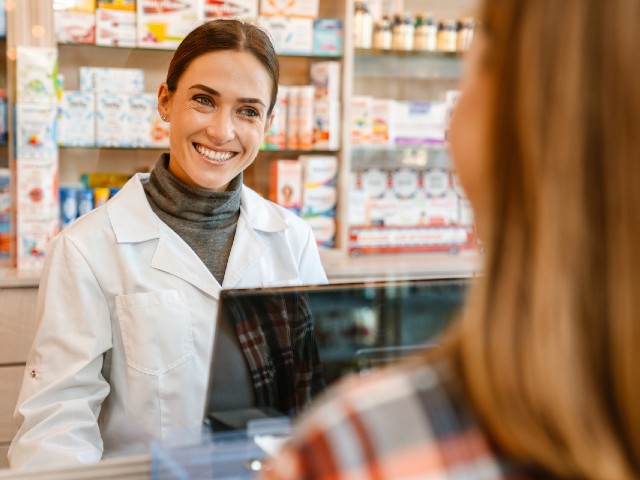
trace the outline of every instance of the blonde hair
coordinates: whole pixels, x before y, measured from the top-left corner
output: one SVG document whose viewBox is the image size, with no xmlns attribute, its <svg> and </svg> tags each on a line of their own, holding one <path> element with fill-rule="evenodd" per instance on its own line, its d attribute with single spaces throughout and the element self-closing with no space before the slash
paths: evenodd
<svg viewBox="0 0 640 480">
<path fill-rule="evenodd" d="M 637 35 L 640 22 L 640 0 L 485 0 L 480 14 L 489 45 L 484 66 L 494 80 L 494 109 L 489 120 L 491 126 L 490 205 L 485 230 L 480 232 L 485 242 L 484 275 L 472 288 L 453 344 L 464 386 L 488 433 L 506 455 L 564 478 L 623 479 L 640 478 L 640 172 L 640 58 Z"/>
</svg>

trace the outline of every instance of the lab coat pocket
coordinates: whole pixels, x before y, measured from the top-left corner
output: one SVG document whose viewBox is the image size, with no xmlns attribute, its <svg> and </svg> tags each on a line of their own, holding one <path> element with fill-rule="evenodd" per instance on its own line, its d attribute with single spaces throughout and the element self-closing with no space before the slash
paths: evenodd
<svg viewBox="0 0 640 480">
<path fill-rule="evenodd" d="M 185 362 L 194 355 L 193 331 L 188 305 L 179 292 L 174 290 L 161 291 L 116 296 L 116 307 L 128 365 L 146 374 L 159 375 Z"/>
</svg>

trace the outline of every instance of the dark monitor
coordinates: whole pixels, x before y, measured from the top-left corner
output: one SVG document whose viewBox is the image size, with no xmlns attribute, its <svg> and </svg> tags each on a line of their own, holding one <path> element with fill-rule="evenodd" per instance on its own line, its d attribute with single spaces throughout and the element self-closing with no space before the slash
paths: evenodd
<svg viewBox="0 0 640 480">
<path fill-rule="evenodd" d="M 403 357 L 437 345 L 439 336 L 456 316 L 462 304 L 470 279 L 448 278 L 332 284 L 317 286 L 222 290 L 220 298 L 217 331 L 226 326 L 237 331 L 250 355 L 241 355 L 233 361 L 247 361 L 254 386 L 256 408 L 216 408 L 216 397 L 224 388 L 224 378 L 231 370 L 229 352 L 219 346 L 219 334 L 214 341 L 206 417 L 215 430 L 244 428 L 248 420 L 261 416 L 292 416 L 300 412 L 323 389 L 345 375 L 365 372 L 370 368 L 396 361 Z M 282 340 L 286 337 L 293 348 L 282 348 Z"/>
</svg>

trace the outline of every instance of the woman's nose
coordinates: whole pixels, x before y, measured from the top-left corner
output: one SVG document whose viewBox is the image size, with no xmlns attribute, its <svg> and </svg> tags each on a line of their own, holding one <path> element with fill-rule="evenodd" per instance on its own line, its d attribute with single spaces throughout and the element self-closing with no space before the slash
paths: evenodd
<svg viewBox="0 0 640 480">
<path fill-rule="evenodd" d="M 233 122 L 229 113 L 224 111 L 225 110 L 221 109 L 213 114 L 206 129 L 207 134 L 215 143 L 222 144 L 232 139 L 234 135 L 234 129 Z"/>
</svg>

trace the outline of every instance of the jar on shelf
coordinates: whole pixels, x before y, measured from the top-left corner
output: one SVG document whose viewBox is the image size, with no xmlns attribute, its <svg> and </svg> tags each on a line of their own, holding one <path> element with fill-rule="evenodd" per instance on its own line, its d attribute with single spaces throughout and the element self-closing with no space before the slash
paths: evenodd
<svg viewBox="0 0 640 480">
<path fill-rule="evenodd" d="M 456 52 L 457 48 L 457 20 L 452 19 L 444 23 L 439 23 L 438 27 L 437 48 L 439 51 L 448 52 Z"/>
<path fill-rule="evenodd" d="M 411 14 L 409 13 L 404 14 L 398 13 L 394 16 L 394 21 L 392 27 L 392 49 L 400 51 L 409 51 L 413 50 L 414 32 L 414 28 Z"/>
<path fill-rule="evenodd" d="M 392 36 L 391 21 L 387 15 L 384 15 L 375 25 L 374 29 L 373 42 L 374 49 L 388 50 L 392 48 Z"/>
<path fill-rule="evenodd" d="M 355 3 L 354 22 L 354 44 L 355 48 L 369 49 L 372 47 L 373 27 L 372 17 L 367 5 L 364 1 L 357 0 Z"/>
<path fill-rule="evenodd" d="M 466 51 L 469 49 L 473 36 L 474 26 L 474 22 L 472 17 L 466 17 L 460 20 L 458 28 L 457 43 L 457 51 L 462 52 Z"/>
<path fill-rule="evenodd" d="M 414 30 L 414 49 L 417 51 L 437 51 L 437 43 L 438 27 L 432 15 L 428 14 L 417 14 Z"/>
</svg>

